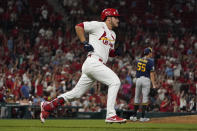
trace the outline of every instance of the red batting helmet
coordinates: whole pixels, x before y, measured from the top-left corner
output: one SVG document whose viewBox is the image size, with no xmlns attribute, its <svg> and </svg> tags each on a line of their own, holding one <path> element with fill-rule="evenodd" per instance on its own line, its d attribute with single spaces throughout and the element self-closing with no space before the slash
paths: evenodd
<svg viewBox="0 0 197 131">
<path fill-rule="evenodd" d="M 104 9 L 101 14 L 101 20 L 104 21 L 107 16 L 120 16 L 118 12 L 119 11 L 113 8 L 106 8 L 108 9 Z"/>
</svg>

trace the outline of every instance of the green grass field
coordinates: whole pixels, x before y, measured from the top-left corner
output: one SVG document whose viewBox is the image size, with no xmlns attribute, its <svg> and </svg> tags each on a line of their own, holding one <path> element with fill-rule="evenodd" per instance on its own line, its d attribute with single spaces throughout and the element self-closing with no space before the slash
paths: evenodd
<svg viewBox="0 0 197 131">
<path fill-rule="evenodd" d="M 128 122 L 125 124 L 107 124 L 102 120 L 72 120 L 47 120 L 45 124 L 41 124 L 39 120 L 28 120 L 22 119 L 24 120 L 18 119 L 0 119 L 0 131 L 134 131 L 157 131 L 155 130 L 164 131 L 172 131 L 177 130 L 181 131 L 190 130 L 197 130 L 197 125 L 195 124 L 171 124 L 173 123 L 165 124 L 157 124 L 133 122 Z"/>
</svg>

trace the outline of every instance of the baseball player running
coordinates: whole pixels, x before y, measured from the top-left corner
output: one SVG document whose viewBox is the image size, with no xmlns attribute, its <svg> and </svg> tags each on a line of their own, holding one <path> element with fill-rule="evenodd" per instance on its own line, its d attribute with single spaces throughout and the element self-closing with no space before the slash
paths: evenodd
<svg viewBox="0 0 197 131">
<path fill-rule="evenodd" d="M 142 111 L 141 118 L 138 120 L 142 122 L 149 121 L 150 119 L 145 117 L 145 113 L 147 108 L 148 102 L 148 96 L 150 91 L 151 81 L 154 89 L 155 87 L 156 89 L 155 82 L 154 64 L 154 60 L 152 58 L 152 49 L 150 48 L 145 48 L 144 50 L 144 54 L 145 56 L 137 60 L 137 64 L 136 75 L 137 78 L 136 83 L 135 95 L 134 102 L 134 112 L 133 116 L 130 117 L 130 120 L 135 121 L 137 121 L 137 111 L 139 107 L 140 103 L 140 96 L 142 92 L 143 97 L 142 102 Z"/>
<path fill-rule="evenodd" d="M 105 65 L 107 61 L 109 56 L 113 57 L 121 54 L 120 48 L 114 49 L 115 39 L 116 41 L 116 35 L 112 29 L 115 27 L 118 27 L 119 23 L 119 17 L 118 19 L 119 14 L 117 10 L 112 8 L 108 8 L 103 10 L 101 14 L 101 18 L 102 22 L 95 21 L 83 22 L 75 26 L 76 33 L 84 47 L 84 48 L 88 53 L 87 58 L 83 64 L 82 69 L 82 74 L 78 82 L 74 88 L 70 91 L 63 94 L 59 96 L 51 102 L 42 102 L 41 107 L 40 120 L 44 123 L 51 110 L 52 111 L 60 105 L 63 105 L 65 101 L 70 101 L 76 98 L 80 98 L 93 84 L 96 80 L 108 86 L 107 107 L 106 118 L 105 123 L 125 123 L 126 119 L 121 118 L 117 116 L 114 108 L 118 91 L 120 87 L 120 81 L 117 75 L 109 68 Z M 89 43 L 85 37 L 85 33 L 89 33 Z"/>
</svg>

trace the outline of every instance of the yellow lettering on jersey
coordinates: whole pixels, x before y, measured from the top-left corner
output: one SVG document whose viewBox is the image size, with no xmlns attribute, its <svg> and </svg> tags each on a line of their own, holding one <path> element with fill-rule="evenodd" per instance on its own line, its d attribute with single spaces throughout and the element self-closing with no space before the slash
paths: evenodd
<svg viewBox="0 0 197 131">
<path fill-rule="evenodd" d="M 146 64 L 139 62 L 137 64 L 137 70 L 140 71 L 145 72 L 146 70 Z"/>
<path fill-rule="evenodd" d="M 144 63 L 146 63 L 149 62 L 145 59 L 140 59 L 138 60 Z"/>
<path fill-rule="evenodd" d="M 104 37 L 100 38 L 100 40 L 104 40 L 112 42 L 116 41 L 114 40 L 112 40 L 108 38 Z"/>
</svg>

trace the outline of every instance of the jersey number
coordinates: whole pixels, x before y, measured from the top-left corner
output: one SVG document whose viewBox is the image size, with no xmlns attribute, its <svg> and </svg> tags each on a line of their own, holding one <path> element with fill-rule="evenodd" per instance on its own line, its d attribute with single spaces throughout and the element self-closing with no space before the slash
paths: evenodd
<svg viewBox="0 0 197 131">
<path fill-rule="evenodd" d="M 146 64 L 144 64 L 140 62 L 138 62 L 137 67 L 137 71 L 140 71 L 145 72 L 146 70 Z"/>
</svg>

